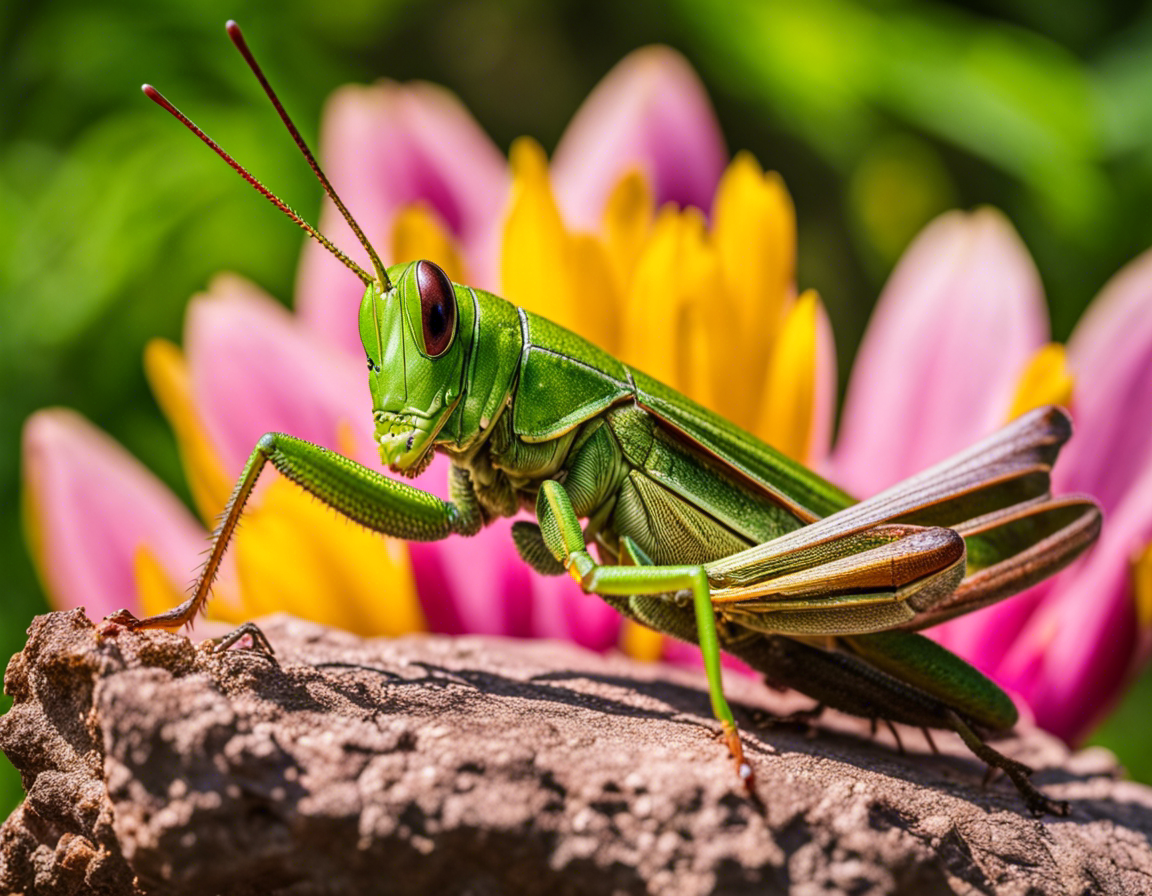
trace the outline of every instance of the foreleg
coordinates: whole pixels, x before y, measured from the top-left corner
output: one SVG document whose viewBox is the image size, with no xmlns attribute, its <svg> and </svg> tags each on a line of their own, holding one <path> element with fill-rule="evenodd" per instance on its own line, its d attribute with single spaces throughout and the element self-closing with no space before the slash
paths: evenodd
<svg viewBox="0 0 1152 896">
<path fill-rule="evenodd" d="M 452 533 L 473 534 L 480 528 L 479 507 L 475 502 L 462 502 L 462 507 L 381 474 L 325 448 L 282 433 L 266 433 L 257 443 L 236 485 L 213 537 L 211 550 L 190 597 L 172 610 L 140 620 L 123 610 L 112 618 L 132 628 L 174 628 L 191 623 L 206 604 L 210 589 L 245 506 L 265 465 L 269 463 L 285 476 L 346 517 L 382 534 L 414 541 L 439 540 Z"/>
</svg>

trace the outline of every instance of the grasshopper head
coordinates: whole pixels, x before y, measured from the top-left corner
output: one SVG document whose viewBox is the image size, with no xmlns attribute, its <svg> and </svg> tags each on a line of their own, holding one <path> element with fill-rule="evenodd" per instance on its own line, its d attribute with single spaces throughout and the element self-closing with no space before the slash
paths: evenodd
<svg viewBox="0 0 1152 896">
<path fill-rule="evenodd" d="M 460 334 L 470 335 L 473 306 L 466 287 L 455 286 L 438 266 L 428 260 L 393 266 L 387 273 L 394 286 L 381 294 L 375 284 L 366 289 L 359 315 L 359 331 L 367 355 L 376 437 L 382 462 L 396 472 L 416 476 L 431 462 L 434 440 L 463 395 L 462 377 L 467 339 Z"/>
<path fill-rule="evenodd" d="M 462 397 L 464 361 L 475 315 L 472 290 L 454 286 L 441 269 L 427 260 L 385 268 L 378 254 L 331 185 L 260 68 L 235 22 L 228 22 L 227 32 L 257 77 L 297 145 L 328 195 L 372 261 L 370 274 L 263 185 L 152 86 L 143 84 L 143 93 L 170 113 L 226 162 L 255 189 L 304 230 L 367 286 L 360 310 L 359 332 L 367 354 L 374 405 L 375 433 L 383 463 L 396 471 L 414 477 L 430 463 L 434 441 Z"/>
</svg>

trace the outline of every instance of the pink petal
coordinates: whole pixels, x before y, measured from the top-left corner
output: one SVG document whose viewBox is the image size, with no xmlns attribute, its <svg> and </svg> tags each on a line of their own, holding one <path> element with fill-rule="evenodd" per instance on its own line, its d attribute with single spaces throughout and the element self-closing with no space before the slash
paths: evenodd
<svg viewBox="0 0 1152 896">
<path fill-rule="evenodd" d="M 1043 582 L 994 606 L 965 615 L 928 630 L 924 634 L 961 656 L 984 673 L 994 677 L 1005 655 L 1009 652 L 1032 616 L 1043 603 L 1046 598 L 1064 577 L 1076 575 L 1074 570 L 1067 570 L 1059 575 Z"/>
<path fill-rule="evenodd" d="M 530 633 L 531 606 L 530 577 L 532 571 L 518 560 L 509 533 L 498 531 L 493 525 L 472 538 L 451 537 L 445 541 L 410 545 L 410 554 L 418 592 L 430 631 L 450 634 L 473 633 L 527 637 Z"/>
<path fill-rule="evenodd" d="M 23 436 L 24 477 L 28 494 L 35 543 L 40 546 L 39 567 L 54 608 L 63 609 L 83 606 L 95 621 L 121 608 L 139 611 L 133 566 L 138 549 L 147 547 L 172 582 L 182 586 L 200 563 L 207 535 L 176 497 L 118 444 L 74 411 L 57 408 L 36 412 L 25 424 Z"/>
<path fill-rule="evenodd" d="M 886 285 L 860 349 L 848 390 L 841 433 L 831 464 L 831 477 L 850 491 L 865 496 L 891 485 L 969 445 L 1005 421 L 1018 376 L 1032 353 L 1048 339 L 1046 312 L 1038 274 L 1022 242 L 1006 218 L 994 209 L 984 208 L 971 213 L 949 212 L 930 224 L 907 251 Z"/>
<path fill-rule="evenodd" d="M 545 577 L 533 572 L 518 555 L 510 534 L 511 520 L 498 520 L 472 538 L 452 537 L 442 542 L 409 545 L 420 600 L 431 631 L 450 634 L 479 633 L 518 637 L 540 637 L 569 639 L 589 648 L 603 650 L 616 644 L 620 616 L 597 597 L 586 595 L 570 577 Z M 447 465 L 446 460 L 439 457 L 433 465 L 443 478 Z"/>
<path fill-rule="evenodd" d="M 1108 517 L 1097 554 L 1109 555 L 1106 545 L 1113 542 L 1124 547 L 1112 556 L 1122 569 L 1127 565 L 1127 550 L 1138 547 L 1127 527 L 1139 528 L 1139 521 L 1130 510 L 1119 516 L 1116 511 L 1131 500 L 1126 496 L 1133 480 L 1152 467 L 1152 255 L 1150 251 L 1131 263 L 1109 282 L 1080 322 L 1069 345 L 1069 359 L 1076 378 L 1074 406 L 1075 432 L 1054 469 L 1055 492 L 1081 491 L 1092 495 L 1104 505 Z M 1022 650 L 1038 663 L 1033 674 L 1043 675 L 1042 654 L 1036 653 L 1035 633 L 1050 624 L 1051 610 L 1046 609 L 1030 627 L 1029 619 L 1040 606 L 1049 607 L 1048 593 L 1080 590 L 1087 571 L 1081 565 L 1002 604 L 933 629 L 931 636 L 993 675 L 1027 625 L 1027 645 L 1013 651 L 1016 678 L 1024 679 Z M 1058 726 L 1068 731 L 1070 723 L 1062 718 Z M 1097 576 L 1106 574 L 1096 566 Z M 1065 597 L 1053 597 L 1057 604 Z"/>
<path fill-rule="evenodd" d="M 1110 280 L 1079 323 L 1069 343 L 1069 363 L 1077 382 L 1074 402 L 1075 432 L 1055 471 L 1061 489 L 1083 491 L 1096 497 L 1108 512 L 1117 508 L 1134 480 L 1152 464 L 1152 250 L 1133 261 Z"/>
<path fill-rule="evenodd" d="M 569 226 L 586 231 L 596 230 L 607 198 L 621 174 L 638 167 L 647 175 L 658 205 L 670 201 L 708 211 L 727 158 L 723 139 L 704 87 L 683 56 L 666 47 L 652 46 L 631 53 L 602 79 L 575 115 L 555 151 L 551 174 L 557 197 Z"/>
<path fill-rule="evenodd" d="M 1065 575 L 1030 620 L 996 672 L 997 679 L 1020 692 L 1033 709 L 1041 726 L 1071 742 L 1079 739 L 1113 705 L 1143 658 L 1138 655 L 1139 638 L 1129 564 L 1152 539 L 1152 467 L 1146 467 L 1119 507 L 1106 521 L 1100 541 L 1084 563 Z"/>
<path fill-rule="evenodd" d="M 238 473 L 261 435 L 267 432 L 284 432 L 338 451 L 338 426 L 343 420 L 356 445 L 355 458 L 374 466 L 379 463 L 371 446 L 371 398 L 363 362 L 335 348 L 301 326 L 291 314 L 252 285 L 235 277 L 218 277 L 207 294 L 195 298 L 188 309 L 185 334 L 186 351 L 194 399 L 213 442 L 230 472 Z"/>
<path fill-rule="evenodd" d="M 532 587 L 534 604 L 533 625 L 533 637 L 558 638 L 572 641 L 592 650 L 607 650 L 618 645 L 621 616 L 598 596 L 586 594 L 569 576 L 546 577 L 533 573 Z"/>
<path fill-rule="evenodd" d="M 400 84 L 385 82 L 370 87 L 348 86 L 334 93 L 326 106 L 321 136 L 321 154 L 329 179 L 385 262 L 390 261 L 392 219 L 402 207 L 422 199 L 437 212 L 462 246 L 472 285 L 494 289 L 497 270 L 496 240 L 508 188 L 506 160 L 457 99 L 446 90 L 426 83 Z M 323 336 L 357 355 L 361 349 L 355 325 L 363 284 L 319 245 L 309 240 L 302 256 L 297 286 L 297 311 Z M 371 270 L 367 256 L 331 202 L 326 200 L 320 221 L 320 230 L 366 269 Z"/>
</svg>

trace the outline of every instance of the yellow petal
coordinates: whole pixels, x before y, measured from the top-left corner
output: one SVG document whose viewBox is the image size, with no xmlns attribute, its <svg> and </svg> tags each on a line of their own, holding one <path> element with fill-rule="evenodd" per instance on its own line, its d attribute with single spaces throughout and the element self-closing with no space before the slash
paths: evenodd
<svg viewBox="0 0 1152 896">
<path fill-rule="evenodd" d="M 707 238 L 703 216 L 695 209 L 680 210 L 668 205 L 661 210 L 639 260 L 625 306 L 620 358 L 697 401 L 730 416 L 744 395 L 738 381 L 734 381 L 727 366 L 732 356 L 726 350 L 732 339 L 730 309 L 718 294 L 719 265 L 716 253 Z"/>
<path fill-rule="evenodd" d="M 750 343 L 744 348 L 754 360 L 761 345 L 765 351 L 793 289 L 795 261 L 795 208 L 781 178 L 774 172 L 763 173 L 758 163 L 750 154 L 741 151 L 732 162 L 719 183 L 713 210 L 713 237 L 720 257 L 726 289 L 736 303 L 739 325 Z"/>
<path fill-rule="evenodd" d="M 580 309 L 571 291 L 572 248 L 550 186 L 546 158 L 540 146 L 529 138 L 520 138 L 512 146 L 510 160 L 513 182 L 509 212 L 505 222 L 502 249 L 502 295 L 513 303 L 575 331 Z"/>
<path fill-rule="evenodd" d="M 392 242 L 393 258 L 402 261 L 426 259 L 434 262 L 442 268 L 452 281 L 460 283 L 467 282 L 463 261 L 454 239 L 440 218 L 430 206 L 422 201 L 403 208 L 396 217 L 393 225 Z"/>
<path fill-rule="evenodd" d="M 190 592 L 169 578 L 155 554 L 144 544 L 137 549 L 133 559 L 133 575 L 140 607 L 144 615 L 155 615 L 170 610 L 184 601 Z M 245 615 L 236 588 L 223 583 L 218 579 L 213 585 L 211 599 L 205 608 L 208 618 L 238 623 L 250 619 L 252 615 Z"/>
<path fill-rule="evenodd" d="M 568 326 L 580 335 L 613 354 L 618 350 L 620 325 L 620 293 L 612 273 L 610 260 L 604 245 L 594 236 L 576 233 L 570 240 L 572 266 L 568 274 L 571 279 L 568 291 L 578 297 L 579 313 Z"/>
<path fill-rule="evenodd" d="M 336 428 L 336 448 L 338 452 L 346 457 L 355 457 L 358 449 L 358 441 L 353 423 L 344 417 L 337 421 Z"/>
<path fill-rule="evenodd" d="M 243 598 L 243 616 L 282 611 L 366 635 L 396 635 L 426 628 L 404 543 L 380 536 L 354 524 L 275 473 L 269 472 L 273 479 L 247 509 L 233 545 Z"/>
<path fill-rule="evenodd" d="M 815 412 L 818 365 L 818 328 L 822 311 L 818 295 L 810 289 L 798 298 L 787 313 L 771 355 L 759 422 L 754 431 L 758 436 L 790 457 L 803 462 L 807 460 L 811 443 Z"/>
<path fill-rule="evenodd" d="M 183 602 L 190 593 L 170 579 L 154 553 L 147 545 L 140 545 L 133 556 L 133 574 L 139 605 L 143 615 L 155 615 L 169 610 Z M 212 598 L 207 605 L 207 614 L 210 618 L 238 622 L 247 620 L 235 589 L 217 581 L 213 586 Z"/>
<path fill-rule="evenodd" d="M 1052 404 L 1067 405 L 1072 397 L 1074 379 L 1068 369 L 1064 346 L 1057 343 L 1049 343 L 1041 348 L 1032 356 L 1019 380 L 1008 418 L 1012 419 L 1034 408 Z"/>
<path fill-rule="evenodd" d="M 1152 544 L 1148 544 L 1144 549 L 1134 564 L 1132 574 L 1137 620 L 1140 627 L 1145 631 L 1152 630 Z"/>
<path fill-rule="evenodd" d="M 144 355 L 145 374 L 162 412 L 174 431 L 192 497 L 201 518 L 210 527 L 226 504 L 234 481 L 226 473 L 219 457 L 213 448 L 193 403 L 186 362 L 178 347 L 166 340 L 154 339 L 147 344 Z"/>
<path fill-rule="evenodd" d="M 685 309 L 684 322 L 676 350 L 678 372 L 676 378 L 684 394 L 700 404 L 735 419 L 731 409 L 731 393 L 725 394 L 716 374 L 717 369 L 723 359 L 731 359 L 722 350 L 711 330 L 709 313 L 693 306 Z"/>
<path fill-rule="evenodd" d="M 133 559 L 133 577 L 135 582 L 140 609 L 145 616 L 155 615 L 166 611 L 179 604 L 185 599 L 186 595 L 169 580 L 155 555 L 147 546 L 141 545 L 135 552 Z"/>
<path fill-rule="evenodd" d="M 625 363 L 633 365 L 674 388 L 683 391 L 685 384 L 679 381 L 675 356 L 681 309 L 677 274 L 682 260 L 683 231 L 677 210 L 666 206 L 658 214 L 652 234 L 639 259 L 623 310 L 624 326 L 621 335 L 620 357 Z"/>
<path fill-rule="evenodd" d="M 603 215 L 601 228 L 618 292 L 623 295 L 630 284 L 646 242 L 650 235 L 655 215 L 654 198 L 643 174 L 638 170 L 632 170 L 621 177 L 610 194 Z"/>
<path fill-rule="evenodd" d="M 747 393 L 739 376 L 732 376 L 733 354 L 730 350 L 736 336 L 731 304 L 721 292 L 719 257 L 708 239 L 704 217 L 696 208 L 687 208 L 680 213 L 681 236 L 680 255 L 672 275 L 680 311 L 676 318 L 677 332 L 673 351 L 682 391 L 691 398 L 738 422 L 746 405 Z"/>
<path fill-rule="evenodd" d="M 630 619 L 624 619 L 620 635 L 620 647 L 623 652 L 641 661 L 654 662 L 661 658 L 663 649 L 663 637 L 660 633 L 646 627 Z"/>
</svg>

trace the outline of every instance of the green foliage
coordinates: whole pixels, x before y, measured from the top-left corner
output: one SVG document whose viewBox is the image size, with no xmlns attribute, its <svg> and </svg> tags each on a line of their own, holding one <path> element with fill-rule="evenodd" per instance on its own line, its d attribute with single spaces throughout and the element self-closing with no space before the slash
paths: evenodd
<svg viewBox="0 0 1152 896">
<path fill-rule="evenodd" d="M 319 193 L 223 32 L 223 20 L 236 14 L 306 136 L 314 140 L 323 98 L 336 84 L 380 78 L 427 78 L 455 89 L 502 146 L 523 132 L 553 143 L 583 96 L 609 67 L 637 45 L 664 40 L 688 54 L 709 87 L 731 148 L 747 148 L 783 174 L 799 205 L 801 283 L 819 287 L 834 316 L 843 375 L 888 268 L 918 228 L 945 206 L 991 203 L 1007 211 L 1037 259 L 1053 306 L 1054 333 L 1063 338 L 1106 277 L 1152 241 L 1152 73 L 1152 17 L 1147 9 L 1016 2 L 1005 18 L 991 18 L 986 4 L 843 0 L 736 0 L 722 12 L 703 0 L 539 4 L 482 0 L 313 4 L 302 0 L 248 5 L 61 1 L 50 4 L 8 4 L 0 14 L 0 240 L 0 477 L 0 566 L 8 572 L 0 614 L 0 656 L 19 650 L 28 619 L 46 608 L 26 557 L 18 521 L 19 430 L 35 408 L 62 403 L 86 413 L 182 493 L 174 445 L 145 387 L 138 358 L 152 336 L 178 337 L 184 303 L 219 270 L 239 271 L 287 301 L 301 238 L 136 90 L 142 80 L 155 83 L 306 216 L 315 217 Z M 1116 721 L 1101 734 L 1121 755 L 1137 756 L 1136 725 Z M 0 816 L 20 799 L 19 783 L 8 766 L 0 778 Z"/>
<path fill-rule="evenodd" d="M 1152 18 L 1147 10 L 1077 23 L 1096 32 L 1094 44 L 1078 53 L 1026 24 L 1052 25 L 1038 9 L 1034 20 L 1010 21 L 979 16 L 959 5 L 821 0 L 799 4 L 775 0 L 735 0 L 722 18 L 698 0 L 680 0 L 678 7 L 696 27 L 705 72 L 787 132 L 833 170 L 854 220 L 854 247 L 874 275 L 887 270 L 903 247 L 891 231 L 913 234 L 946 202 L 996 205 L 1008 213 L 1038 261 L 1052 307 L 1055 336 L 1065 338 L 1088 299 L 1110 273 L 1152 242 L 1152 222 L 1145 213 L 1152 185 L 1148 163 L 1152 146 L 1146 53 L 1152 41 Z M 904 140 L 906 179 L 888 167 L 890 193 L 850 187 L 869 177 L 877 149 Z M 837 321 L 865 322 L 849 283 L 817 277 L 803 282 L 820 287 Z M 784 176 L 799 197 L 802 253 L 825 247 L 805 245 L 805 183 Z M 922 201 L 908 206 L 909 184 L 927 190 Z M 841 361 L 850 356 L 855 342 L 841 343 Z M 1061 30 L 1066 40 L 1077 28 L 1067 24 Z"/>
</svg>

